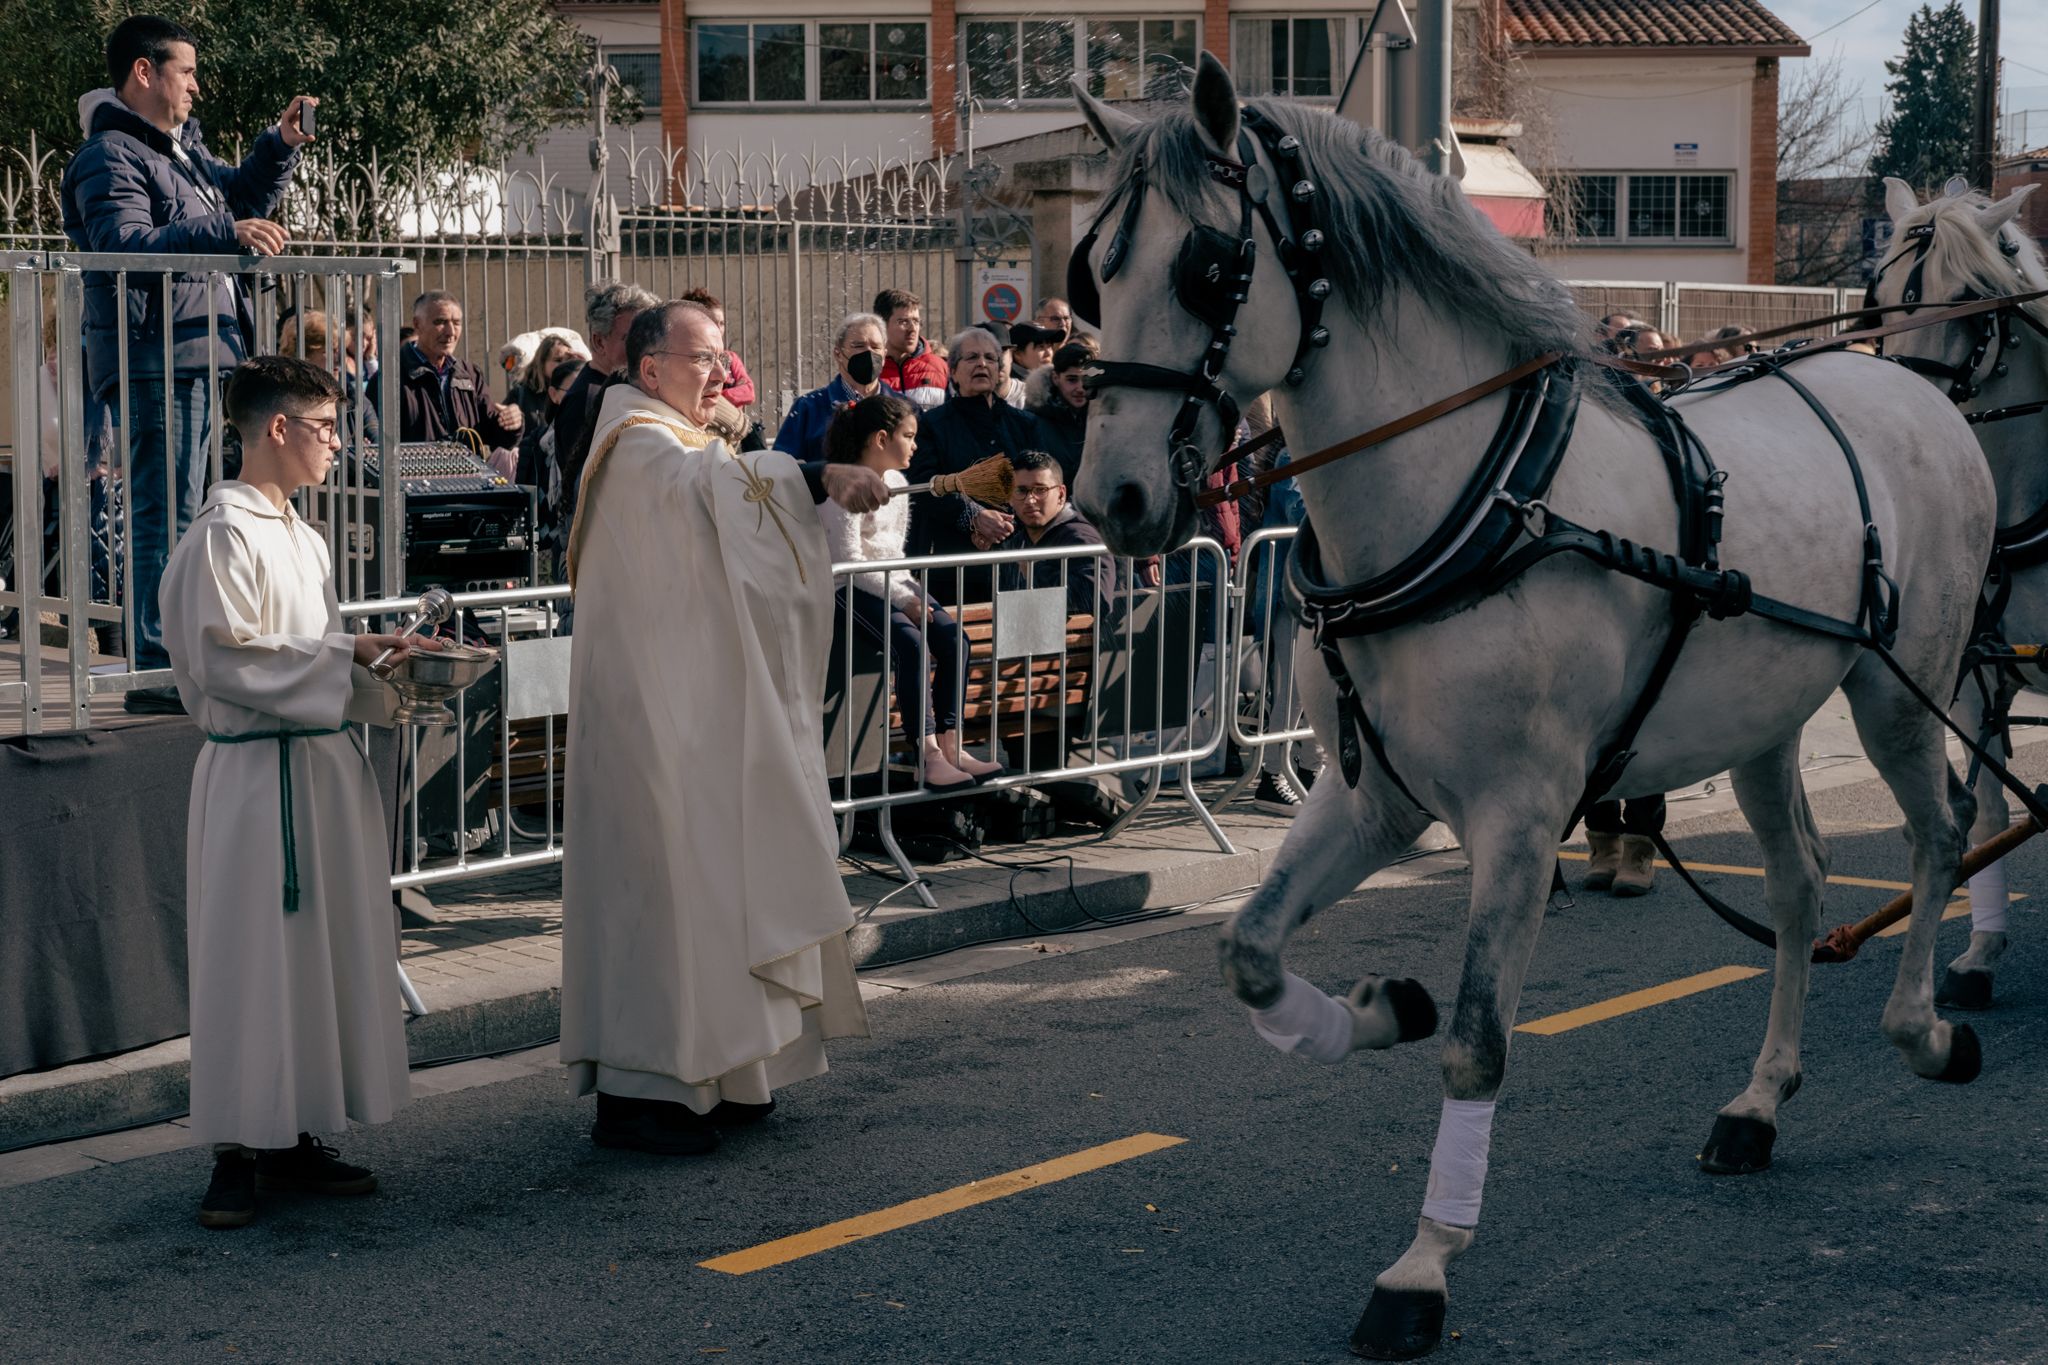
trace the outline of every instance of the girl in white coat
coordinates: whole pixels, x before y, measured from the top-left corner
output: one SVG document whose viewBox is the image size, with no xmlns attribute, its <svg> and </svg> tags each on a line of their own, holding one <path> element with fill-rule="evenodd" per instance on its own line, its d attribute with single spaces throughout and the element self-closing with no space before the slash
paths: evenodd
<svg viewBox="0 0 2048 1365">
<path fill-rule="evenodd" d="M 960 685 L 960 628 L 906 571 L 857 574 L 850 596 L 842 589 L 839 609 L 850 614 L 866 639 L 887 643 L 904 734 L 919 743 L 924 787 L 939 791 L 967 789 L 1001 772 L 1002 764 L 980 760 L 963 749 L 958 731 Z M 904 474 L 916 446 L 918 415 L 912 402 L 892 394 L 877 394 L 848 406 L 833 418 L 826 435 L 826 459 L 834 463 L 861 464 L 880 472 L 892 489 L 908 486 Z M 904 557 L 909 521 L 908 497 L 898 496 L 872 512 L 853 515 L 829 500 L 819 505 L 834 562 L 895 560 Z"/>
</svg>

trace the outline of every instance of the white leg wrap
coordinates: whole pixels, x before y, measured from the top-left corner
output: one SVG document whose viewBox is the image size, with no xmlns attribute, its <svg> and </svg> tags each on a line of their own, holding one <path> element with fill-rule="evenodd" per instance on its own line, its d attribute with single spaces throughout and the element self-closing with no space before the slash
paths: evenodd
<svg viewBox="0 0 2048 1365">
<path fill-rule="evenodd" d="M 1326 1064 L 1339 1063 L 1353 1048 L 1353 1015 L 1346 1002 L 1332 997 L 1294 973 L 1286 973 L 1281 996 L 1270 1008 L 1250 1011 L 1253 1027 L 1260 1037 L 1282 1052 L 1296 1053 Z"/>
<path fill-rule="evenodd" d="M 1972 876 L 1969 881 L 1973 931 L 2002 933 L 2007 930 L 2008 890 L 2006 870 L 2002 859 Z"/>
<path fill-rule="evenodd" d="M 1492 1122 L 1496 1106 L 1494 1101 L 1466 1101 L 1446 1098 L 1443 1102 L 1438 1132 L 1432 1155 L 1422 1215 L 1439 1223 L 1462 1228 L 1476 1227 L 1488 1163 Z"/>
</svg>

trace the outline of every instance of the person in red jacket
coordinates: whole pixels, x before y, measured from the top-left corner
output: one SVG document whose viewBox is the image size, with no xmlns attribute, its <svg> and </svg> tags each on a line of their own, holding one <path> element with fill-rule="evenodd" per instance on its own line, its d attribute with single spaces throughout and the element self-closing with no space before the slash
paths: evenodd
<svg viewBox="0 0 2048 1365">
<path fill-rule="evenodd" d="M 950 374 L 946 360 L 934 352 L 922 335 L 921 299 L 916 295 L 900 289 L 884 289 L 876 297 L 871 311 L 885 322 L 886 354 L 880 381 L 908 397 L 921 408 L 933 408 L 946 400 Z"/>
</svg>

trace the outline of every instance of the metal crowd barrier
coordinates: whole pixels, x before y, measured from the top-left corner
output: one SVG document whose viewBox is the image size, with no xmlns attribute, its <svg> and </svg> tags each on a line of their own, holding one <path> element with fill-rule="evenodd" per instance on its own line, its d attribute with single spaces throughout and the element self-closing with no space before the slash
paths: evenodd
<svg viewBox="0 0 2048 1365">
<path fill-rule="evenodd" d="M 570 636 L 559 633 L 558 605 L 571 596 L 567 584 L 459 593 L 454 596 L 461 620 L 490 639 L 500 652 L 498 666 L 454 699 L 455 725 L 426 731 L 409 725 L 386 733 L 397 747 L 398 799 L 388 816 L 397 823 L 391 883 L 393 891 L 485 877 L 544 866 L 562 859 L 562 844 L 554 794 L 563 774 L 556 747 L 557 722 L 568 710 Z M 514 741 L 515 726 L 523 722 L 539 726 L 538 774 L 543 784 L 539 823 L 525 824 L 520 813 L 535 804 L 514 799 L 525 758 Z M 346 603 L 341 610 L 346 621 L 386 624 L 418 605 L 416 595 Z M 422 775 L 423 746 L 433 748 L 434 772 Z M 447 844 L 443 858 L 428 865 L 429 852 L 437 839 Z"/>
<path fill-rule="evenodd" d="M 843 849 L 851 845 L 857 819 L 869 812 L 904 882 L 930 897 L 891 829 L 893 810 L 958 794 L 925 786 L 913 734 L 907 756 L 896 752 L 895 660 L 861 622 L 849 587 L 863 573 L 902 572 L 939 597 L 974 597 L 973 570 L 993 577 L 985 606 L 958 611 L 965 620 L 961 696 L 978 709 L 959 729 L 969 747 L 1002 751 L 1009 768 L 980 791 L 1137 776 L 1142 787 L 1100 838 L 1111 840 L 1152 803 L 1175 773 L 1187 807 L 1223 852 L 1235 851 L 1193 789 L 1192 765 L 1217 752 L 1233 710 L 1234 651 L 1227 644 L 1232 584 L 1222 546 L 1200 539 L 1166 559 L 1157 586 L 1138 581 L 1131 566 L 1083 546 L 835 565 L 840 594 L 826 707 L 827 767 Z M 454 702 L 454 727 L 377 733 L 397 748 L 393 890 L 488 877 L 558 862 L 564 853 L 557 807 L 563 775 L 562 722 L 568 707 L 571 638 L 559 632 L 558 606 L 570 596 L 566 585 L 455 594 L 464 621 L 501 648 L 500 665 Z M 416 605 L 409 595 L 346 603 L 343 616 L 354 622 L 388 621 Z M 1069 611 L 1068 590 L 1084 562 L 1100 575 L 1092 611 Z M 920 635 L 919 664 L 931 667 L 930 636 Z M 1204 636 L 1215 646 L 1214 669 L 1203 666 Z M 1001 586 L 1004 568 L 1023 581 Z"/>
<path fill-rule="evenodd" d="M 898 664 L 889 643 L 867 618 L 889 614 L 852 583 L 869 575 L 907 576 L 924 599 L 975 604 L 970 608 L 944 608 L 962 630 L 954 693 L 962 702 L 961 743 L 1005 762 L 1007 770 L 979 787 L 986 792 L 1154 773 L 1101 838 L 1114 838 L 1157 798 L 1169 769 L 1177 769 L 1186 803 L 1222 852 L 1236 851 L 1193 788 L 1193 765 L 1218 749 L 1233 705 L 1229 616 L 1230 567 L 1223 547 L 1212 539 L 1198 539 L 1163 559 L 1158 585 L 1142 583 L 1131 562 L 1085 546 L 990 552 L 834 565 L 838 614 L 827 698 L 827 759 L 845 847 L 859 813 L 875 811 L 879 840 L 902 876 L 928 906 L 936 904 L 895 837 L 893 813 L 899 807 L 961 795 L 925 785 L 919 735 L 903 734 L 907 755 L 891 753 Z M 918 631 L 916 668 L 921 679 L 934 673 L 930 631 Z M 1204 635 L 1211 655 L 1204 688 Z"/>
<path fill-rule="evenodd" d="M 1208 808 L 1219 812 L 1259 779 L 1269 747 L 1281 746 L 1285 772 L 1293 772 L 1299 745 L 1314 741 L 1300 702 L 1294 652 L 1299 626 L 1285 598 L 1285 578 L 1289 554 L 1299 531 L 1289 525 L 1258 530 L 1242 542 L 1231 590 L 1233 608 L 1230 636 L 1238 696 L 1252 698 L 1252 710 L 1233 705 L 1228 712 L 1228 738 L 1244 754 L 1243 773 Z"/>
<path fill-rule="evenodd" d="M 49 720 L 40 656 L 42 614 L 54 613 L 66 627 L 68 695 L 61 705 L 66 729 L 90 725 L 92 697 L 170 683 L 169 669 L 136 670 L 136 617 L 127 608 L 140 554 L 159 551 L 136 541 L 134 496 L 139 480 L 162 478 L 168 532 L 162 554 L 176 546 L 179 497 L 174 460 L 148 471 L 128 468 L 137 423 L 160 418 L 138 409 L 136 384 L 163 378 L 208 380 L 207 483 L 223 476 L 226 431 L 219 374 L 181 372 L 174 363 L 175 328 L 162 326 L 160 371 L 143 373 L 130 349 L 130 288 L 138 291 L 146 310 L 172 316 L 176 286 L 200 278 L 209 290 L 232 290 L 238 313 L 252 320 L 257 353 L 274 347 L 282 308 L 327 315 L 331 369 L 371 325 L 395 349 L 413 262 L 384 258 L 321 256 L 250 256 L 0 251 L 8 304 L 15 405 L 12 433 L 12 567 L 0 592 L 0 616 L 13 612 L 22 665 L 20 680 L 0 685 L 0 703 L 20 707 L 20 729 L 37 734 Z M 395 469 L 400 399 L 396 381 L 378 385 L 377 422 L 371 424 L 369 384 L 357 383 L 343 412 L 348 458 L 337 459 L 326 486 L 300 493 L 300 508 L 310 516 L 316 504 L 347 510 L 346 517 L 326 517 L 342 596 L 396 592 L 402 585 L 403 494 L 380 497 L 367 474 L 366 452 L 376 450 L 380 468 Z M 87 271 L 110 275 L 115 303 L 116 379 L 100 393 L 89 392 L 84 369 L 83 314 Z M 58 444 L 54 505 L 46 508 L 42 453 L 45 417 L 54 415 Z M 173 384 L 164 384 L 161 417 L 165 448 L 175 447 L 180 413 Z M 94 663 L 92 646 L 104 632 L 116 636 L 108 657 Z M 219 309 L 207 307 L 208 346 L 219 342 Z M 55 513 L 55 554 L 45 553 L 49 514 Z M 297 351 L 303 357 L 307 327 L 301 324 Z M 55 350 L 45 352 L 46 315 Z"/>
</svg>

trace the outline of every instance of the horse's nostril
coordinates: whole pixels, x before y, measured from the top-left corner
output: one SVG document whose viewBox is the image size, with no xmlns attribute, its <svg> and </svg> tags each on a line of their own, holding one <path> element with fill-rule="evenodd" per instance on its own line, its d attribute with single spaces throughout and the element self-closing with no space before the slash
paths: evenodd
<svg viewBox="0 0 2048 1365">
<path fill-rule="evenodd" d="M 1136 483 L 1124 483 L 1117 487 L 1110 501 L 1109 510 L 1112 516 L 1123 523 L 1141 520 L 1145 512 L 1145 496 L 1143 491 Z"/>
</svg>

